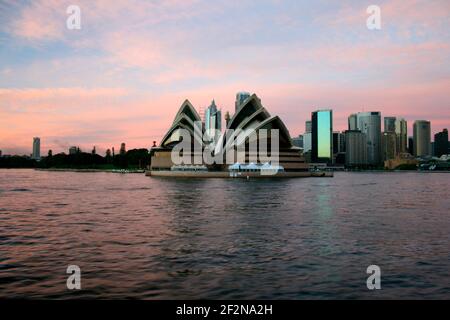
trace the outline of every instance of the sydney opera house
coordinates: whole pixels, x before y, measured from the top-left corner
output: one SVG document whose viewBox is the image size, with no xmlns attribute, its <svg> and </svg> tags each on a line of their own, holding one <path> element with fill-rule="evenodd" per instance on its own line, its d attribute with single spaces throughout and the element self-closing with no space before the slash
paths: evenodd
<svg viewBox="0 0 450 320">
<path fill-rule="evenodd" d="M 290 134 L 282 120 L 277 116 L 272 116 L 263 106 L 259 98 L 254 94 L 245 99 L 231 118 L 226 119 L 226 130 L 222 132 L 216 142 L 212 144 L 204 140 L 205 126 L 199 114 L 188 100 L 182 104 L 170 128 L 164 136 L 159 145 L 151 149 L 151 164 L 147 175 L 156 176 L 228 177 L 255 177 L 269 175 L 279 177 L 300 177 L 313 175 L 304 159 L 301 149 L 293 145 Z M 184 151 L 183 157 L 192 160 L 185 163 L 174 163 L 172 153 L 183 140 L 181 131 L 189 134 L 189 140 L 193 147 Z M 210 155 L 216 160 L 212 163 L 203 159 L 205 154 Z M 239 156 L 232 152 L 238 150 L 246 150 Z M 257 134 L 263 131 L 266 136 Z M 265 138 L 261 142 L 261 136 Z"/>
</svg>

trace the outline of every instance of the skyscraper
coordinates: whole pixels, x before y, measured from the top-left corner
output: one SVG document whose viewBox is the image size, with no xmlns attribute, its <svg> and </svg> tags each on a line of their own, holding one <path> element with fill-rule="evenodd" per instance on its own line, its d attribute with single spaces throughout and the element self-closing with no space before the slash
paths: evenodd
<svg viewBox="0 0 450 320">
<path fill-rule="evenodd" d="M 431 156 L 431 126 L 429 121 L 423 120 L 418 120 L 414 122 L 413 129 L 414 151 L 414 155 L 417 157 L 427 156 Z"/>
<path fill-rule="evenodd" d="M 357 115 L 358 114 L 351 114 L 348 118 L 348 130 L 358 130 Z"/>
<path fill-rule="evenodd" d="M 445 154 L 448 154 L 448 146 L 449 142 L 448 137 L 448 131 L 447 129 L 443 129 L 443 131 L 436 134 L 435 134 L 434 138 L 435 146 L 435 156 L 440 157 Z"/>
<path fill-rule="evenodd" d="M 218 108 L 217 107 L 214 100 L 213 100 L 210 106 L 206 108 L 205 117 L 205 132 L 208 136 L 210 140 L 213 144 L 214 145 L 217 140 L 218 140 L 220 136 L 222 120 L 221 115 L 221 111 L 216 109 Z"/>
<path fill-rule="evenodd" d="M 32 156 L 32 160 L 33 159 L 39 160 L 41 158 L 40 155 L 40 138 L 38 137 L 34 137 L 33 140 Z"/>
<path fill-rule="evenodd" d="M 387 132 L 383 132 L 382 139 L 382 153 L 383 161 L 384 161 L 396 158 L 397 152 L 396 146 L 397 144 L 396 133 L 391 131 Z"/>
<path fill-rule="evenodd" d="M 345 132 L 346 149 L 345 162 L 346 166 L 350 167 L 357 166 L 363 166 L 367 165 L 367 142 L 366 135 L 359 130 L 349 130 Z"/>
<path fill-rule="evenodd" d="M 408 151 L 407 145 L 408 141 L 407 132 L 407 122 L 406 120 L 402 118 L 403 119 L 397 119 L 395 123 L 396 143 L 396 150 L 397 154 L 404 153 Z"/>
<path fill-rule="evenodd" d="M 235 112 L 236 112 L 240 109 L 241 105 L 245 102 L 246 99 L 250 98 L 251 94 L 247 92 L 238 92 L 236 95 L 235 108 Z"/>
<path fill-rule="evenodd" d="M 411 153 L 409 154 L 414 155 L 414 141 L 413 137 L 408 137 L 408 153 Z"/>
<path fill-rule="evenodd" d="M 396 118 L 394 117 L 384 117 L 384 132 L 395 132 L 396 130 Z"/>
<path fill-rule="evenodd" d="M 367 147 L 367 158 L 368 164 L 373 165 L 379 165 L 381 162 L 381 112 L 363 112 L 357 114 L 358 126 L 359 130 L 366 135 Z"/>
<path fill-rule="evenodd" d="M 332 163 L 333 157 L 333 125 L 332 110 L 319 110 L 312 113 L 312 151 L 311 158 L 312 162 Z"/>
<path fill-rule="evenodd" d="M 340 132 L 333 132 L 333 154 L 336 154 L 340 153 L 345 152 L 345 134 Z"/>
</svg>

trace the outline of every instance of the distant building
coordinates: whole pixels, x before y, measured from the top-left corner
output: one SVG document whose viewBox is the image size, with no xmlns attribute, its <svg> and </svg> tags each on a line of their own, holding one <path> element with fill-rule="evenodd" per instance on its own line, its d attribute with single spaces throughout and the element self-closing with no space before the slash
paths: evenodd
<svg viewBox="0 0 450 320">
<path fill-rule="evenodd" d="M 395 123 L 396 141 L 396 148 L 397 154 L 404 153 L 408 152 L 407 143 L 408 145 L 407 126 L 407 122 L 406 120 L 402 118 L 403 119 L 397 119 Z"/>
<path fill-rule="evenodd" d="M 71 146 L 69 149 L 69 155 L 73 155 L 78 153 L 79 148 L 76 146 Z"/>
<path fill-rule="evenodd" d="M 391 131 L 387 132 L 383 132 L 382 139 L 382 151 L 383 161 L 384 161 L 396 158 L 397 152 L 396 146 L 397 144 L 397 137 L 395 131 Z"/>
<path fill-rule="evenodd" d="M 411 153 L 409 154 L 414 155 L 414 142 L 413 137 L 408 137 L 408 153 Z"/>
<path fill-rule="evenodd" d="M 351 114 L 348 118 L 348 130 L 358 130 L 357 114 Z"/>
<path fill-rule="evenodd" d="M 32 159 L 39 160 L 40 160 L 41 156 L 40 155 L 40 138 L 38 137 L 34 137 L 33 140 L 32 157 Z"/>
<path fill-rule="evenodd" d="M 448 154 L 448 148 L 449 142 L 448 135 L 448 131 L 447 129 L 443 129 L 443 131 L 436 134 L 435 134 L 434 138 L 435 150 L 435 156 L 440 157 L 443 155 Z"/>
<path fill-rule="evenodd" d="M 367 158 L 368 164 L 373 165 L 379 165 L 381 162 L 381 112 L 362 112 L 357 114 L 358 124 L 358 129 L 366 135 L 367 147 Z"/>
<path fill-rule="evenodd" d="M 361 166 L 366 166 L 368 162 L 367 161 L 367 143 L 366 134 L 361 132 L 360 130 L 349 130 L 345 132 L 346 144 L 346 149 L 345 162 L 346 166 L 350 167 Z"/>
<path fill-rule="evenodd" d="M 251 97 L 251 94 L 247 92 L 238 92 L 236 95 L 235 108 L 235 112 L 237 112 L 244 103 L 245 101 Z"/>
<path fill-rule="evenodd" d="M 312 131 L 312 121 L 306 121 L 305 124 L 305 132 L 307 133 L 311 133 Z"/>
<path fill-rule="evenodd" d="M 417 157 L 431 156 L 431 126 L 429 121 L 423 120 L 418 120 L 414 122 L 413 128 L 414 150 L 414 155 Z"/>
<path fill-rule="evenodd" d="M 120 152 L 119 150 L 120 154 L 121 155 L 125 155 L 126 153 L 126 147 L 125 143 L 121 143 Z"/>
<path fill-rule="evenodd" d="M 210 106 L 206 108 L 205 117 L 205 132 L 212 143 L 213 143 L 214 146 L 221 134 L 222 124 L 221 111 L 216 109 L 218 108 L 217 107 L 214 100 L 213 100 Z"/>
<path fill-rule="evenodd" d="M 332 163 L 333 159 L 333 139 L 332 135 L 333 129 L 333 123 L 332 110 L 319 110 L 312 113 L 312 146 L 311 161 L 315 163 Z"/>
<path fill-rule="evenodd" d="M 384 132 L 395 132 L 396 130 L 396 117 L 384 117 Z"/>
<path fill-rule="evenodd" d="M 292 138 L 293 145 L 295 146 L 303 149 L 304 144 L 303 135 L 300 135 L 297 137 Z"/>
<path fill-rule="evenodd" d="M 345 152 L 345 134 L 340 132 L 333 132 L 333 152 L 334 156 L 336 154 Z"/>
<path fill-rule="evenodd" d="M 311 152 L 312 148 L 312 125 L 311 121 L 306 121 L 305 124 L 305 132 L 303 135 L 303 148 L 304 153 Z"/>
<path fill-rule="evenodd" d="M 228 125 L 231 119 L 230 113 L 227 111 L 225 114 L 224 120 L 225 118 L 225 124 L 227 128 L 228 126 Z"/>
<path fill-rule="evenodd" d="M 333 132 L 333 163 L 337 165 L 337 164 L 344 165 L 345 163 L 345 133 L 337 132 Z"/>
</svg>

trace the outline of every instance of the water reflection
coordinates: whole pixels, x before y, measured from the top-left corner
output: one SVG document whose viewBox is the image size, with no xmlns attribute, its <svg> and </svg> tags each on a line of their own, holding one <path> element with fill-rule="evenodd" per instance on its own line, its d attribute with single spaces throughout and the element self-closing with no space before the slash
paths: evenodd
<svg viewBox="0 0 450 320">
<path fill-rule="evenodd" d="M 339 173 L 332 179 L 240 180 L 215 179 L 203 180 L 149 178 L 141 175 L 121 175 L 102 173 L 87 173 L 39 172 L 28 170 L 0 170 L 0 296 L 17 297 L 82 298 L 230 298 L 279 298 L 290 299 L 313 298 L 449 298 L 450 244 L 448 238 L 450 227 L 449 211 L 450 205 L 448 175 Z M 65 287 L 65 268 L 70 264 L 81 265 L 84 289 L 79 292 L 68 292 Z M 369 264 L 379 264 L 383 271 L 383 290 L 375 293 L 366 291 L 365 270 Z"/>
</svg>

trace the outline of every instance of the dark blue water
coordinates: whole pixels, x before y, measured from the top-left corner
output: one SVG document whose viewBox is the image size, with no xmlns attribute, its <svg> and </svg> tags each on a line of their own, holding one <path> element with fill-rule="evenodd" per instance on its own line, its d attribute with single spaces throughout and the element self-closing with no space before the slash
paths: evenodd
<svg viewBox="0 0 450 320">
<path fill-rule="evenodd" d="M 278 180 L 180 180 L 147 177 L 137 174 L 47 172 L 28 170 L 0 170 L 0 297 L 65 298 L 124 298 L 157 299 L 205 298 L 216 299 L 311 299 L 450 298 L 450 174 L 426 173 L 337 173 L 334 178 L 309 178 Z M 66 267 L 74 264 L 81 268 L 82 291 L 69 291 L 66 286 Z M 374 264 L 381 268 L 381 290 L 371 291 L 366 288 L 366 267 Z"/>
</svg>

